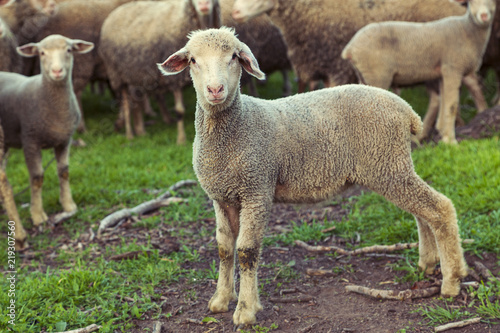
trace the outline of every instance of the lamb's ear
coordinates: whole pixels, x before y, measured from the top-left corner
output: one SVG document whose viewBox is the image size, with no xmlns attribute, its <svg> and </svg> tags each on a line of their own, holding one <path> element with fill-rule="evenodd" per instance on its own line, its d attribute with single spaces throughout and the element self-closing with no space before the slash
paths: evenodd
<svg viewBox="0 0 500 333">
<path fill-rule="evenodd" d="M 244 70 L 253 76 L 260 80 L 265 80 L 265 74 L 260 69 L 257 61 L 251 51 L 249 47 L 245 44 L 241 42 L 241 49 L 238 55 L 239 61 Z"/>
<path fill-rule="evenodd" d="M 86 53 L 90 52 L 94 47 L 94 44 L 86 41 L 75 39 L 71 41 L 72 47 L 73 50 L 77 53 L 83 54 Z"/>
<path fill-rule="evenodd" d="M 33 57 L 38 55 L 38 51 L 39 51 L 37 43 L 29 43 L 24 45 L 16 48 L 17 53 L 25 57 Z"/>
<path fill-rule="evenodd" d="M 158 63 L 157 65 L 159 69 L 163 75 L 174 75 L 179 73 L 185 69 L 189 64 L 189 54 L 186 48 L 182 48 L 182 49 L 178 51 L 170 56 L 162 63 Z"/>
</svg>

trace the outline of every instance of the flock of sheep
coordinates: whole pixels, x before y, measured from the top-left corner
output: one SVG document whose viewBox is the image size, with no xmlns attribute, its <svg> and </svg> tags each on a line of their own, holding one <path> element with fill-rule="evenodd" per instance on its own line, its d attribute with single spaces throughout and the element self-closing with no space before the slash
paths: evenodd
<svg viewBox="0 0 500 333">
<path fill-rule="evenodd" d="M 65 212 L 76 210 L 69 186 L 69 148 L 74 130 L 85 130 L 81 109 L 81 94 L 86 85 L 95 81 L 107 81 L 121 105 L 118 124 L 125 127 L 127 137 L 144 134 L 143 113 L 151 112 L 150 98 L 158 99 L 162 117 L 167 122 L 172 120 L 163 97 L 166 92 L 174 93 L 179 145 L 187 140 L 184 133 L 182 89 L 192 81 L 197 95 L 193 165 L 200 184 L 213 201 L 216 215 L 220 265 L 217 289 L 209 304 L 211 312 L 228 311 L 229 301 L 239 300 L 233 317 L 234 325 L 254 324 L 261 306 L 258 294 L 257 271 L 263 234 L 273 202 L 313 202 L 325 199 L 354 184 L 363 184 L 415 216 L 419 233 L 419 268 L 430 273 L 440 261 L 443 275 L 442 294 L 454 296 L 459 293 L 460 281 L 467 273 L 459 238 L 456 214 L 452 202 L 425 183 L 414 171 L 410 146 L 412 136 L 425 137 L 435 124 L 444 142 L 456 143 L 454 128 L 458 112 L 458 94 L 462 81 L 469 88 L 480 111 L 487 107 L 476 74 L 485 58 L 498 51 L 491 32 L 495 15 L 496 0 L 469 0 L 468 9 L 454 0 L 348 0 L 166 0 L 160 1 L 97 0 L 0 0 L 0 47 L 2 60 L 0 64 L 0 158 L 8 148 L 23 148 L 30 176 L 32 221 L 37 227 L 47 220 L 41 197 L 43 178 L 40 150 L 54 147 L 60 184 L 60 201 Z M 240 84 L 253 85 L 252 77 L 263 80 L 265 73 L 280 70 L 284 76 L 283 95 L 291 94 L 287 73 L 292 67 L 299 81 L 299 94 L 274 101 L 267 101 L 240 94 Z M 406 102 L 386 89 L 421 83 L 428 84 L 431 99 L 424 123 Z M 22 247 L 26 238 L 12 196 L 12 192 L 2 167 L 0 173 L 0 191 L 9 217 L 17 222 L 17 246 Z M 234 277 L 236 257 L 240 267 L 240 290 L 237 298 Z M 321 81 L 325 89 L 302 93 L 308 88 L 313 91 Z M 495 60 L 486 64 L 497 71 Z"/>
</svg>

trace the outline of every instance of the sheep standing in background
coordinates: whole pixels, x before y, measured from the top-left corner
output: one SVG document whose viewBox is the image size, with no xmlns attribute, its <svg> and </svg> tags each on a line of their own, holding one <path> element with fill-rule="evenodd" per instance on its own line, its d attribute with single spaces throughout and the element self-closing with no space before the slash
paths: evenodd
<svg viewBox="0 0 500 333">
<path fill-rule="evenodd" d="M 206 24 L 219 24 L 220 17 L 217 0 L 204 1 L 190 0 L 171 0 L 158 2 L 150 1 L 142 1 L 130 3 L 122 6 L 113 11 L 105 21 L 102 27 L 99 52 L 105 64 L 112 89 L 121 96 L 121 106 L 124 118 L 127 138 L 134 138 L 130 122 L 130 113 L 134 118 L 134 129 L 136 136 L 145 134 L 142 112 L 139 105 L 143 105 L 144 98 L 149 93 L 172 91 L 174 95 L 178 129 L 177 144 L 183 144 L 186 140 L 183 119 L 185 109 L 182 97 L 182 88 L 190 83 L 189 76 L 185 74 L 175 78 L 166 78 L 161 76 L 154 64 L 160 61 L 186 43 L 186 34 L 193 29 L 207 28 Z M 160 102 L 161 112 L 164 120 L 168 120 L 168 112 Z M 215 17 L 211 20 L 206 20 L 211 16 Z"/>
<path fill-rule="evenodd" d="M 21 73 L 22 69 L 22 63 L 21 59 L 17 53 L 16 48 L 18 45 L 17 40 L 5 22 L 0 17 L 0 71 L 5 71 L 10 72 Z"/>
<path fill-rule="evenodd" d="M 221 14 L 221 25 L 234 27 L 239 39 L 250 47 L 259 63 L 261 69 L 264 73 L 269 74 L 275 71 L 281 71 L 283 78 L 283 96 L 288 96 L 292 94 L 292 89 L 288 74 L 291 69 L 291 65 L 287 55 L 287 48 L 280 30 L 273 24 L 269 17 L 265 16 L 261 16 L 245 23 L 238 23 L 232 18 L 231 14 L 234 3 L 234 0 L 220 0 Z M 249 89 L 252 95 L 256 96 L 257 93 L 251 76 L 243 73 L 242 81 L 249 83 Z"/>
<path fill-rule="evenodd" d="M 114 0 L 100 1 L 78 0 L 66 1 L 58 3 L 57 12 L 47 20 L 44 24 L 40 26 L 36 33 L 30 41 L 39 41 L 52 34 L 61 34 L 69 38 L 83 40 L 94 43 L 96 47 L 90 52 L 81 56 L 81 59 L 75 65 L 73 71 L 73 86 L 82 112 L 81 96 L 88 83 L 92 81 L 106 81 L 107 77 L 103 62 L 99 56 L 97 50 L 100 37 L 101 28 L 104 21 L 111 12 L 118 7 L 133 0 Z M 86 130 L 83 114 L 78 129 L 80 133 Z"/>
<path fill-rule="evenodd" d="M 196 135 L 193 146 L 193 165 L 201 186 L 213 201 L 217 222 L 216 235 L 220 260 L 219 277 L 216 292 L 208 304 L 211 312 L 227 312 L 229 302 L 237 299 L 234 280 L 235 253 L 238 254 L 240 273 L 240 292 L 233 320 L 235 325 L 253 324 L 256 320 L 256 313 L 262 309 L 258 295 L 257 270 L 264 232 L 273 202 L 315 202 L 326 199 L 353 184 L 360 184 L 380 194 L 416 217 L 419 233 L 419 268 L 428 273 L 432 272 L 436 263 L 440 260 L 443 274 L 441 294 L 456 296 L 460 289 L 460 281 L 467 273 L 459 238 L 456 214 L 453 204 L 448 198 L 434 190 L 415 173 L 411 156 L 411 136 L 423 129 L 420 118 L 403 99 L 385 90 L 362 85 L 348 85 L 301 94 L 272 101 L 258 99 L 240 94 L 239 84 L 242 68 L 250 74 L 260 79 L 264 77 L 250 49 L 236 38 L 232 29 L 224 28 L 193 32 L 187 44 L 158 66 L 165 75 L 177 74 L 189 66 L 197 97 L 195 120 Z"/>
<path fill-rule="evenodd" d="M 454 16 L 431 22 L 421 23 L 391 21 L 370 24 L 361 29 L 346 46 L 342 54 L 343 58 L 349 60 L 359 73 L 360 80 L 367 84 L 387 89 L 393 84 L 404 86 L 431 80 L 440 79 L 440 88 L 441 100 L 436 127 L 445 143 L 457 143 L 455 136 L 455 121 L 459 107 L 459 95 L 462 78 L 472 76 L 479 69 L 490 33 L 496 5 L 495 0 L 470 0 L 467 13 L 461 16 Z M 431 112 L 425 115 L 424 128 L 428 131 L 436 118 L 436 114 Z M 449 46 L 450 41 L 458 41 L 453 47 Z M 428 133 L 422 133 L 419 138 L 425 137 Z"/>
<path fill-rule="evenodd" d="M 40 56 L 41 74 L 29 77 L 14 73 L 0 72 L 0 117 L 4 131 L 4 149 L 15 148 L 22 148 L 30 176 L 31 196 L 30 210 L 32 219 L 36 227 L 47 220 L 47 216 L 43 208 L 41 191 L 43 182 L 42 149 L 53 148 L 55 153 L 60 184 L 60 202 L 65 212 L 78 209 L 72 198 L 69 183 L 69 150 L 72 136 L 80 119 L 80 110 L 73 89 L 71 78 L 73 63 L 73 53 L 87 53 L 93 48 L 93 44 L 85 41 L 69 39 L 59 35 L 52 35 L 37 43 L 31 43 L 17 48 L 18 52 L 25 57 Z"/>
<path fill-rule="evenodd" d="M 429 0 L 425 1 L 417 0 L 346 0 L 342 1 L 320 0 L 276 0 L 272 1 L 264 0 L 235 0 L 233 12 L 233 18 L 238 22 L 243 22 L 262 14 L 267 13 L 273 22 L 281 31 L 288 48 L 288 55 L 299 80 L 299 92 L 305 91 L 305 86 L 312 81 L 324 81 L 326 87 L 358 82 L 356 76 L 350 64 L 341 58 L 341 53 L 343 49 L 357 31 L 369 23 L 392 20 L 397 21 L 411 21 L 420 22 L 431 21 L 453 15 L 462 15 L 465 11 L 459 3 L 442 0 Z"/>
</svg>

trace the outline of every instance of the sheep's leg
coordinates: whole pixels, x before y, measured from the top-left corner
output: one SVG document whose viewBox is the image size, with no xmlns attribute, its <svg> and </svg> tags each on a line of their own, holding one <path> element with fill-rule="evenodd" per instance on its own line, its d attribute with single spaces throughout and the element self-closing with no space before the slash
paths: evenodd
<svg viewBox="0 0 500 333">
<path fill-rule="evenodd" d="M 467 275 L 467 271 L 460 240 L 455 209 L 450 199 L 433 189 L 412 171 L 403 169 L 403 173 L 395 173 L 390 179 L 401 180 L 389 185 L 382 185 L 368 186 L 394 203 L 399 207 L 411 213 L 416 217 L 419 229 L 419 237 L 423 237 L 419 240 L 419 268 L 430 273 L 434 268 L 438 257 L 440 258 L 443 277 L 443 283 L 441 289 L 441 294 L 449 296 L 457 296 L 460 290 L 460 280 Z M 394 163 L 401 166 L 407 163 Z M 431 231 L 435 240 L 432 240 Z"/>
<path fill-rule="evenodd" d="M 299 78 L 298 81 L 298 93 L 302 93 L 305 92 L 307 84 L 306 82 Z"/>
<path fill-rule="evenodd" d="M 292 93 L 292 86 L 289 78 L 288 71 L 289 70 L 281 70 L 282 75 L 283 79 L 283 97 L 290 96 Z"/>
<path fill-rule="evenodd" d="M 440 96 L 437 90 L 431 87 L 427 87 L 427 91 L 429 95 L 429 102 L 427 111 L 423 120 L 423 129 L 421 133 L 417 135 L 417 140 L 421 141 L 429 136 L 433 128 L 439 111 L 440 103 Z"/>
<path fill-rule="evenodd" d="M 478 112 L 482 112 L 488 108 L 488 106 L 481 88 L 478 77 L 477 77 L 476 73 L 471 73 L 463 78 L 462 81 L 468 89 L 474 100 L 475 105 Z"/>
<path fill-rule="evenodd" d="M 236 245 L 239 262 L 240 272 L 240 288 L 237 307 L 233 315 L 233 322 L 235 326 L 253 324 L 256 322 L 256 316 L 257 312 L 263 309 L 259 299 L 257 273 L 262 242 L 264 231 L 271 207 L 272 201 L 263 199 L 257 199 L 258 205 L 242 205 L 240 216 L 240 230 Z"/>
<path fill-rule="evenodd" d="M 146 133 L 145 129 L 144 124 L 143 114 L 140 105 L 136 102 L 138 101 L 132 101 L 132 105 L 131 109 L 133 118 L 134 129 L 135 135 L 140 136 L 144 136 Z M 141 97 L 141 100 L 148 97 L 145 94 L 144 97 Z"/>
<path fill-rule="evenodd" d="M 163 122 L 167 124 L 169 124 L 173 123 L 173 120 L 170 115 L 168 109 L 166 105 L 166 102 L 164 94 L 160 93 L 154 93 L 153 95 L 157 102 Z"/>
<path fill-rule="evenodd" d="M 214 201 L 214 206 L 217 224 L 216 236 L 220 261 L 218 282 L 216 292 L 212 297 L 208 305 L 209 310 L 215 313 L 224 312 L 228 311 L 229 301 L 237 301 L 237 295 L 235 289 L 234 275 L 235 245 L 239 229 L 239 209 L 228 206 L 225 204 Z"/>
<path fill-rule="evenodd" d="M 146 94 L 144 94 L 142 102 L 143 102 L 143 104 L 144 114 L 152 117 L 156 117 L 157 115 L 155 111 L 154 111 L 150 102 L 149 96 Z"/>
<path fill-rule="evenodd" d="M 185 109 L 184 105 L 183 100 L 182 90 L 178 89 L 173 91 L 174 98 L 175 102 L 175 110 L 177 117 L 177 143 L 178 145 L 185 144 L 186 140 L 186 137 L 184 127 L 184 119 Z"/>
<path fill-rule="evenodd" d="M 26 246 L 25 242 L 27 234 L 23 226 L 18 213 L 15 203 L 12 188 L 9 183 L 3 165 L 0 165 L 0 200 L 2 200 L 9 220 L 14 221 L 14 237 L 16 241 L 15 247 L 18 250 L 22 249 Z M 4 160 L 3 159 L 3 148 L 0 147 L 0 161 Z"/>
<path fill-rule="evenodd" d="M 123 114 L 123 118 L 125 123 L 125 127 L 126 135 L 127 139 L 133 139 L 134 135 L 133 136 L 130 120 L 130 98 L 127 87 L 126 87 L 122 89 L 122 94 L 121 98 L 122 100 L 121 107 L 121 111 Z"/>
<path fill-rule="evenodd" d="M 446 143 L 457 144 L 457 141 L 455 135 L 455 120 L 457 116 L 459 107 L 459 92 L 461 81 L 461 77 L 453 74 L 446 75 L 443 67 L 443 78 L 440 84 L 441 103 L 436 126 L 442 137 L 442 141 Z"/>
<path fill-rule="evenodd" d="M 48 217 L 43 208 L 42 197 L 43 175 L 42 158 L 41 149 L 35 145 L 23 144 L 25 159 L 30 176 L 31 201 L 30 208 L 31 217 L 35 226 L 38 226 L 47 221 Z"/>
<path fill-rule="evenodd" d="M 77 206 L 73 200 L 70 188 L 69 177 L 69 158 L 70 142 L 66 145 L 62 145 L 54 148 L 55 155 L 57 163 L 58 174 L 60 186 L 60 202 L 62 206 L 64 211 L 69 212 L 76 210 Z"/>
<path fill-rule="evenodd" d="M 86 131 L 86 127 L 85 123 L 84 116 L 82 101 L 82 92 L 81 90 L 79 91 L 75 91 L 76 98 L 79 106 L 80 116 L 80 121 L 78 125 L 77 130 L 79 133 L 83 133 Z"/>
</svg>

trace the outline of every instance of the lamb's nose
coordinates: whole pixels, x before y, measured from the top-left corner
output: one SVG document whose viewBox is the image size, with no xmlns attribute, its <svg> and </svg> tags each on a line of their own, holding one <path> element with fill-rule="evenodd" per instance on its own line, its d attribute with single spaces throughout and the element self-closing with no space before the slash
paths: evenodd
<svg viewBox="0 0 500 333">
<path fill-rule="evenodd" d="M 489 15 L 486 13 L 482 13 L 480 16 L 482 21 L 485 22 L 487 22 L 489 18 Z"/>
<path fill-rule="evenodd" d="M 224 87 L 222 84 L 216 87 L 207 86 L 208 92 L 213 95 L 217 95 L 223 92 L 224 91 Z"/>
</svg>

